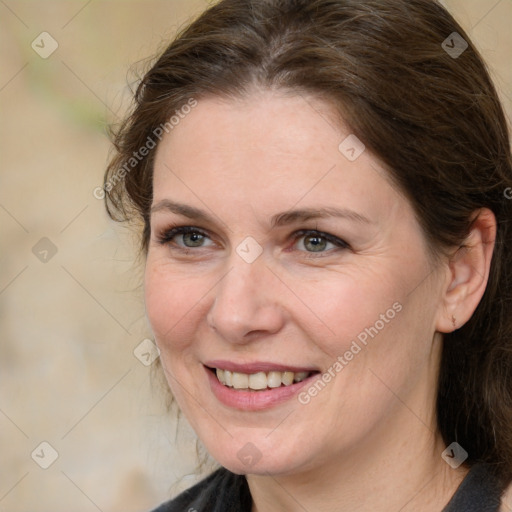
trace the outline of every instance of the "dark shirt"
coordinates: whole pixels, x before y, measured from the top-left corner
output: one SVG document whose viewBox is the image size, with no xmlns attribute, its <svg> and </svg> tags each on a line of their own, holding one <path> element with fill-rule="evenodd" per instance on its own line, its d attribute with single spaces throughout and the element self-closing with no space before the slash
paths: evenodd
<svg viewBox="0 0 512 512">
<path fill-rule="evenodd" d="M 243 475 L 236 475 L 225 469 L 221 468 L 175 498 L 157 508 L 152 512 L 251 512 L 252 501 L 247 482 Z M 472 467 L 448 504 L 441 512 L 499 512 L 502 490 L 495 478 L 484 464 L 479 464 Z"/>
</svg>

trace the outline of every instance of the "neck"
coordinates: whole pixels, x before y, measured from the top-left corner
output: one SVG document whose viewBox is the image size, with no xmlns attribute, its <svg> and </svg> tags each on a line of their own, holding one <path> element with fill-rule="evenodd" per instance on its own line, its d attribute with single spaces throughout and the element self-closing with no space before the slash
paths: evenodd
<svg viewBox="0 0 512 512">
<path fill-rule="evenodd" d="M 467 473 L 467 469 L 460 467 L 454 471 L 440 456 L 445 446 L 435 427 L 430 428 L 418 420 L 410 410 L 402 407 L 403 415 L 396 416 L 371 437 L 366 438 L 357 446 L 336 456 L 330 453 L 329 462 L 321 461 L 298 473 L 268 476 L 248 475 L 247 479 L 253 500 L 253 512 L 286 512 L 299 510 L 321 512 L 388 512 L 392 510 L 403 512 L 439 512 L 444 508 Z"/>
</svg>

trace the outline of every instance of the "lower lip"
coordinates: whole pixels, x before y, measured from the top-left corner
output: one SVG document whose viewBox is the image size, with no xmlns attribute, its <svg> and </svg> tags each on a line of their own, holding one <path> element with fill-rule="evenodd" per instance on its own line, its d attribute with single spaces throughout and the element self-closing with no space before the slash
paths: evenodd
<svg viewBox="0 0 512 512">
<path fill-rule="evenodd" d="M 291 385 L 259 391 L 254 391 L 238 390 L 221 384 L 214 373 L 205 367 L 212 392 L 220 402 L 229 407 L 246 411 L 258 411 L 275 407 L 289 400 L 297 394 L 299 390 L 310 383 L 312 379 L 314 379 L 320 374 L 314 374 L 300 382 L 295 383 Z"/>
</svg>

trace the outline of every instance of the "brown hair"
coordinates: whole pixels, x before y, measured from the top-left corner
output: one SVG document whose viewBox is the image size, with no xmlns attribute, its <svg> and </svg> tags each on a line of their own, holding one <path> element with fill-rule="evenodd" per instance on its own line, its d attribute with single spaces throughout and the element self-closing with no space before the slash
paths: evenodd
<svg viewBox="0 0 512 512">
<path fill-rule="evenodd" d="M 186 103 L 206 96 L 243 97 L 255 86 L 304 92 L 329 100 L 349 128 L 387 168 L 392 179 L 409 199 L 432 249 L 439 254 L 445 249 L 462 245 L 470 230 L 473 213 L 484 206 L 494 211 L 498 224 L 496 242 L 487 289 L 473 317 L 462 327 L 444 337 L 437 406 L 438 425 L 446 444 L 456 441 L 469 453 L 468 466 L 480 461 L 490 462 L 505 485 L 512 477 L 512 200 L 506 200 L 505 191 L 512 186 L 512 167 L 508 130 L 501 104 L 482 59 L 464 31 L 440 4 L 433 0 L 223 0 L 207 10 L 168 46 L 138 85 L 133 110 L 114 135 L 115 153 L 105 175 L 106 204 L 109 214 L 117 220 L 139 219 L 143 220 L 142 249 L 146 252 L 149 238 L 149 213 L 152 197 L 152 169 L 155 150 L 126 168 L 127 161 Z M 469 45 L 459 56 L 449 49 L 464 49 L 462 38 Z M 120 180 L 119 169 L 126 170 Z"/>
</svg>

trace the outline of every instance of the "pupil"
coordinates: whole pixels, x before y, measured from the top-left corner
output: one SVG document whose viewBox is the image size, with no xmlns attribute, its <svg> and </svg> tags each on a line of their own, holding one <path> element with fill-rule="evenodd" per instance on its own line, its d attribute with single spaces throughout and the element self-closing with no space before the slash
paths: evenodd
<svg viewBox="0 0 512 512">
<path fill-rule="evenodd" d="M 316 236 L 309 236 L 311 237 L 306 237 L 306 248 L 308 243 L 311 244 L 312 252 L 318 252 L 326 248 L 326 242 L 323 238 Z"/>
<path fill-rule="evenodd" d="M 203 237 L 201 234 L 197 233 L 186 233 L 183 238 L 185 245 L 192 247 L 194 247 L 201 246 Z"/>
</svg>

